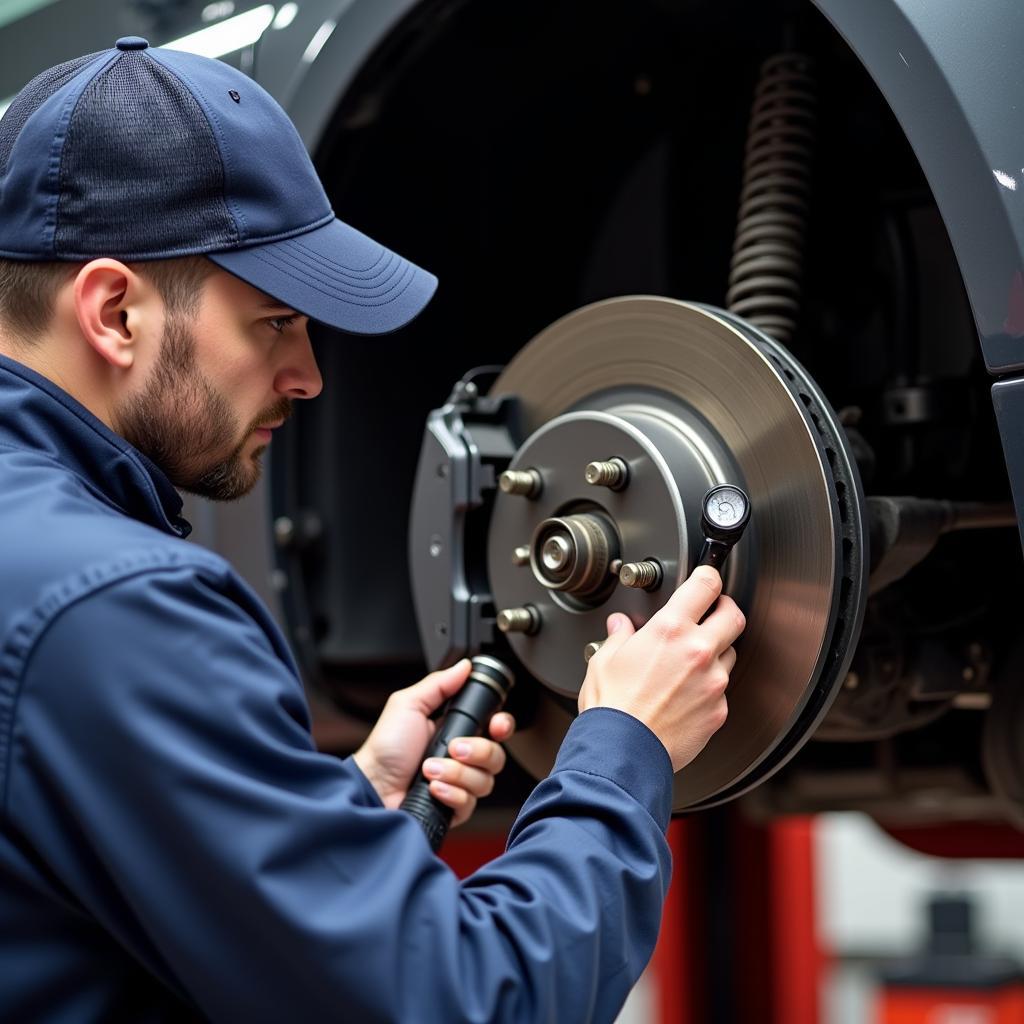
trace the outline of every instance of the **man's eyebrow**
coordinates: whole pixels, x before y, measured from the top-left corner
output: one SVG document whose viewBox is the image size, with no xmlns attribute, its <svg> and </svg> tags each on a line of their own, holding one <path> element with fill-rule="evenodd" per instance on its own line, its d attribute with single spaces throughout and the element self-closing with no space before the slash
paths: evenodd
<svg viewBox="0 0 1024 1024">
<path fill-rule="evenodd" d="M 286 304 L 281 303 L 275 300 L 268 300 L 261 303 L 259 308 L 263 310 L 282 311 L 297 317 L 306 316 Z"/>
</svg>

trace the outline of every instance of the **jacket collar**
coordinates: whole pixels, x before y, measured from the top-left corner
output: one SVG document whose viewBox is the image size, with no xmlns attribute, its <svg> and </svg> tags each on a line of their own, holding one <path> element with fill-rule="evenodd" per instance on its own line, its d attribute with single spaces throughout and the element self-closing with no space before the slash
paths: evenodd
<svg viewBox="0 0 1024 1024">
<path fill-rule="evenodd" d="M 11 359 L 0 355 L 0 445 L 44 452 L 67 468 L 127 515 L 179 537 L 186 537 L 191 531 L 191 526 L 181 515 L 182 499 L 164 473 L 148 458 L 111 430 L 79 402 L 47 378 Z"/>
</svg>

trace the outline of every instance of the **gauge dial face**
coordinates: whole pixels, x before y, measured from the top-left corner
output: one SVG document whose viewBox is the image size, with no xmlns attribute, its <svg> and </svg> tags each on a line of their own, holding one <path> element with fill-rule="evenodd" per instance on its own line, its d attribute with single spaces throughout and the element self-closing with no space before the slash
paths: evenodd
<svg viewBox="0 0 1024 1024">
<path fill-rule="evenodd" d="M 708 494 L 705 501 L 704 512 L 709 522 L 718 528 L 727 530 L 731 528 L 737 527 L 743 523 L 747 515 L 748 503 L 745 494 L 736 487 L 726 485 L 715 488 Z"/>
</svg>

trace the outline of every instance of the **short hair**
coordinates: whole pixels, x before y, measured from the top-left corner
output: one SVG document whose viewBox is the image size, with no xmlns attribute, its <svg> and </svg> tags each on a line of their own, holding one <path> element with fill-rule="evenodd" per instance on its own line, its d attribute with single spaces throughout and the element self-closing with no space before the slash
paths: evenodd
<svg viewBox="0 0 1024 1024">
<path fill-rule="evenodd" d="M 81 269 L 87 261 L 24 262 L 0 258 L 0 328 L 27 345 L 31 345 L 39 332 L 47 328 L 53 315 L 57 295 L 61 287 Z M 134 271 L 153 283 L 161 295 L 169 316 L 191 319 L 198 313 L 203 282 L 217 267 L 203 256 L 187 256 L 179 258 L 125 263 Z"/>
</svg>

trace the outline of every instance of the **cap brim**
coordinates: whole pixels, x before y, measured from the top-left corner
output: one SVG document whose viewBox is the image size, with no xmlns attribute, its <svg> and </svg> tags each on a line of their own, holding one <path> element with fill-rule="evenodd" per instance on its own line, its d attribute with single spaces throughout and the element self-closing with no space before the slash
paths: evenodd
<svg viewBox="0 0 1024 1024">
<path fill-rule="evenodd" d="M 298 236 L 241 249 L 206 254 L 211 261 L 275 299 L 321 323 L 348 332 L 367 335 L 385 334 L 401 328 L 421 312 L 437 288 L 437 278 L 337 219 Z"/>
</svg>

